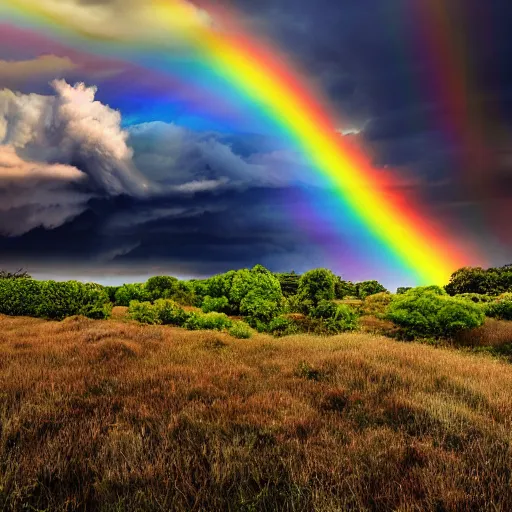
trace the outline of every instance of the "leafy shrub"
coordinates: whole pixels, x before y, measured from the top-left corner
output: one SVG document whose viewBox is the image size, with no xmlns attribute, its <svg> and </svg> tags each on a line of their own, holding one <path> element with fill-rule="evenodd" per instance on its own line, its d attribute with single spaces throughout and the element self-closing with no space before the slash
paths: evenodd
<svg viewBox="0 0 512 512">
<path fill-rule="evenodd" d="M 460 330 L 474 328 L 483 324 L 485 317 L 480 307 L 472 302 L 448 296 L 445 291 L 437 286 L 413 288 L 404 294 L 395 296 L 389 307 L 386 317 L 402 328 L 403 332 L 408 338 L 421 337 L 432 337 L 437 338 L 450 337 Z"/>
<path fill-rule="evenodd" d="M 207 292 L 206 294 L 212 297 L 220 297 L 224 296 L 229 298 L 233 280 L 237 272 L 232 270 L 223 274 L 217 275 L 210 278 L 205 281 L 206 283 Z"/>
<path fill-rule="evenodd" d="M 81 315 L 91 318 L 98 319 L 108 318 L 111 312 L 112 305 L 107 294 L 101 285 L 90 283 L 85 284 L 75 281 L 62 282 L 50 281 L 43 281 L 39 283 L 40 288 L 39 303 L 36 309 L 36 316 L 49 319 L 60 320 L 70 316 Z"/>
<path fill-rule="evenodd" d="M 507 320 L 512 321 L 512 294 L 508 293 L 509 294 L 504 294 L 496 299 L 496 300 L 485 305 L 484 311 L 486 316 L 500 320 Z"/>
<path fill-rule="evenodd" d="M 240 306 L 240 312 L 250 320 L 257 320 L 267 323 L 280 313 L 281 307 L 279 303 L 273 300 L 268 300 L 257 290 L 252 290 L 243 299 Z"/>
<path fill-rule="evenodd" d="M 338 306 L 335 302 L 327 300 L 320 301 L 316 307 L 310 310 L 309 316 L 313 318 L 324 319 L 332 318 L 336 315 Z"/>
<path fill-rule="evenodd" d="M 108 295 L 101 285 L 90 283 L 85 284 L 75 281 L 62 282 L 48 281 L 39 281 L 21 278 L 0 280 L 0 313 L 11 315 L 24 315 L 59 320 L 63 319 L 69 316 L 82 315 L 91 318 L 101 319 L 106 318 L 110 315 L 112 307 Z"/>
<path fill-rule="evenodd" d="M 356 329 L 358 324 L 358 315 L 352 308 L 344 304 L 337 304 L 331 301 L 321 301 L 316 308 L 311 309 L 309 317 L 322 320 L 322 323 L 317 330 L 320 332 L 324 331 L 328 333 L 335 334 Z"/>
<path fill-rule="evenodd" d="M 356 284 L 357 297 L 363 300 L 367 297 L 379 293 L 388 292 L 385 287 L 375 280 L 367 281 L 361 282 Z"/>
<path fill-rule="evenodd" d="M 298 293 L 303 312 L 308 313 L 310 309 L 315 307 L 323 300 L 333 300 L 335 297 L 335 284 L 336 278 L 330 270 L 324 268 L 320 268 L 309 271 L 302 275 L 299 282 Z"/>
<path fill-rule="evenodd" d="M 268 332 L 272 333 L 275 336 L 284 336 L 288 335 L 297 334 L 301 332 L 300 327 L 292 319 L 282 316 L 278 316 L 271 321 L 268 325 Z"/>
<path fill-rule="evenodd" d="M 117 305 L 122 306 L 129 306 L 131 301 L 137 301 L 142 302 L 151 300 L 151 296 L 147 291 L 143 283 L 135 283 L 133 284 L 125 284 L 118 289 L 115 294 L 115 301 Z"/>
<path fill-rule="evenodd" d="M 37 308 L 40 302 L 41 292 L 41 282 L 31 279 L 19 278 L 21 279 L 0 279 L 0 313 L 13 316 L 37 316 Z"/>
<path fill-rule="evenodd" d="M 214 312 L 218 312 L 229 313 L 229 301 L 226 296 L 218 297 L 214 297 L 206 296 L 201 306 L 201 308 L 204 313 Z"/>
<path fill-rule="evenodd" d="M 298 295 L 291 295 L 284 298 L 281 304 L 281 309 L 282 313 L 300 313 L 302 309 L 300 299 Z"/>
<path fill-rule="evenodd" d="M 190 313 L 184 325 L 188 330 L 221 330 L 228 329 L 232 326 L 232 322 L 227 315 L 221 313 L 211 312 L 206 314 L 196 313 Z"/>
<path fill-rule="evenodd" d="M 141 323 L 146 324 L 159 324 L 160 321 L 157 308 L 149 301 L 142 302 L 138 301 L 131 301 L 129 307 L 128 313 L 129 317 Z"/>
<path fill-rule="evenodd" d="M 247 339 L 252 338 L 253 332 L 249 325 L 244 322 L 240 321 L 235 321 L 231 327 L 228 331 L 230 335 L 236 338 L 241 339 Z"/>
<path fill-rule="evenodd" d="M 170 325 L 183 326 L 187 320 L 189 315 L 175 301 L 168 299 L 159 299 L 154 302 L 154 307 L 159 323 L 166 325 Z"/>
<path fill-rule="evenodd" d="M 398 287 L 396 293 L 397 294 L 403 294 L 412 289 L 412 287 Z"/>
</svg>

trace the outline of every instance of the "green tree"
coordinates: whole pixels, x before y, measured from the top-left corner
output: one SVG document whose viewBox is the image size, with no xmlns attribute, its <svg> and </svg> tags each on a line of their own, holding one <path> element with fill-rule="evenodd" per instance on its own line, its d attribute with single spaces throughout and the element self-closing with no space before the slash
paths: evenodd
<svg viewBox="0 0 512 512">
<path fill-rule="evenodd" d="M 298 289 L 298 295 L 304 311 L 307 312 L 312 308 L 317 306 L 320 301 L 327 300 L 333 300 L 335 297 L 335 288 L 336 276 L 330 270 L 323 268 L 319 268 L 308 271 L 301 276 Z"/>
<path fill-rule="evenodd" d="M 176 277 L 168 276 L 156 276 L 149 278 L 145 285 L 146 292 L 151 300 L 164 299 L 172 298 L 175 295 L 179 288 L 179 281 Z"/>
<path fill-rule="evenodd" d="M 243 311 L 247 311 L 255 312 L 258 304 L 267 312 L 268 305 L 262 301 L 274 302 L 276 310 L 280 308 L 283 297 L 279 281 L 269 270 L 260 265 L 256 265 L 252 270 L 243 269 L 236 272 L 232 280 L 232 285 L 229 294 L 230 305 L 235 312 L 241 312 L 242 301 L 244 304 Z"/>
</svg>

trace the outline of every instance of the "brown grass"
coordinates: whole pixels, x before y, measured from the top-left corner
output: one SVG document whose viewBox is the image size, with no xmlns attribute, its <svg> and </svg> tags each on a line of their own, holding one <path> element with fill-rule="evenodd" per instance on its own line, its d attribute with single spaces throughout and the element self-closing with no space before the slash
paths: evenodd
<svg viewBox="0 0 512 512">
<path fill-rule="evenodd" d="M 60 323 L 31 319 L 0 317 L 0 510 L 169 510 L 412 511 L 509 510 L 512 502 L 512 366 L 490 358 L 364 334 L 350 334 L 328 338 L 295 336 L 277 339 L 259 334 L 250 340 L 236 340 L 223 333 L 185 331 L 166 327 L 143 327 L 124 320 L 92 321 L 78 317 Z"/>
<path fill-rule="evenodd" d="M 491 318 L 487 318 L 484 325 L 479 328 L 468 331 L 464 331 L 458 334 L 455 340 L 457 344 L 465 346 L 496 347 L 503 345 L 512 343 L 512 322 L 496 320 Z"/>
</svg>

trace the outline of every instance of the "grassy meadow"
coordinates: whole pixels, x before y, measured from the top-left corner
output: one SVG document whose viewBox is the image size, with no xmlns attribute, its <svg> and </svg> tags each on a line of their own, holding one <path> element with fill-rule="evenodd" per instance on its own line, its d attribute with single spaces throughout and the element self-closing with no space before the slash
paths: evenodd
<svg viewBox="0 0 512 512">
<path fill-rule="evenodd" d="M 372 321 L 363 322 L 363 331 L 327 337 L 298 335 L 275 338 L 267 334 L 256 334 L 249 340 L 238 340 L 221 331 L 189 331 L 174 327 L 141 325 L 125 317 L 126 308 L 116 308 L 110 321 L 72 317 L 59 322 L 33 318 L 0 316 L 0 510 L 64 511 L 73 510 L 277 511 L 465 511 L 509 511 L 512 505 L 512 367 L 505 359 L 424 344 L 400 342 L 372 332 Z M 511 325 L 492 320 L 478 331 L 479 345 L 485 339 L 490 347 Z"/>
</svg>

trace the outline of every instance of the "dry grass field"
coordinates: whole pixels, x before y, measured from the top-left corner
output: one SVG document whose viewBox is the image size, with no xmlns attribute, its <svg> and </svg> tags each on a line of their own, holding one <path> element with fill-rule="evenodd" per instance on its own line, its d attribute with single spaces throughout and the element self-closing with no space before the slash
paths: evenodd
<svg viewBox="0 0 512 512">
<path fill-rule="evenodd" d="M 58 322 L 0 316 L 0 510 L 62 511 L 66 510 L 287 511 L 510 511 L 512 507 L 512 365 L 489 357 L 412 343 L 402 343 L 366 332 L 332 337 L 294 336 L 278 339 L 259 334 L 250 340 L 237 340 L 224 333 L 194 332 L 159 326 L 146 327 L 125 321 L 122 310 L 117 310 L 112 321 L 101 321 L 73 318 Z"/>
</svg>

